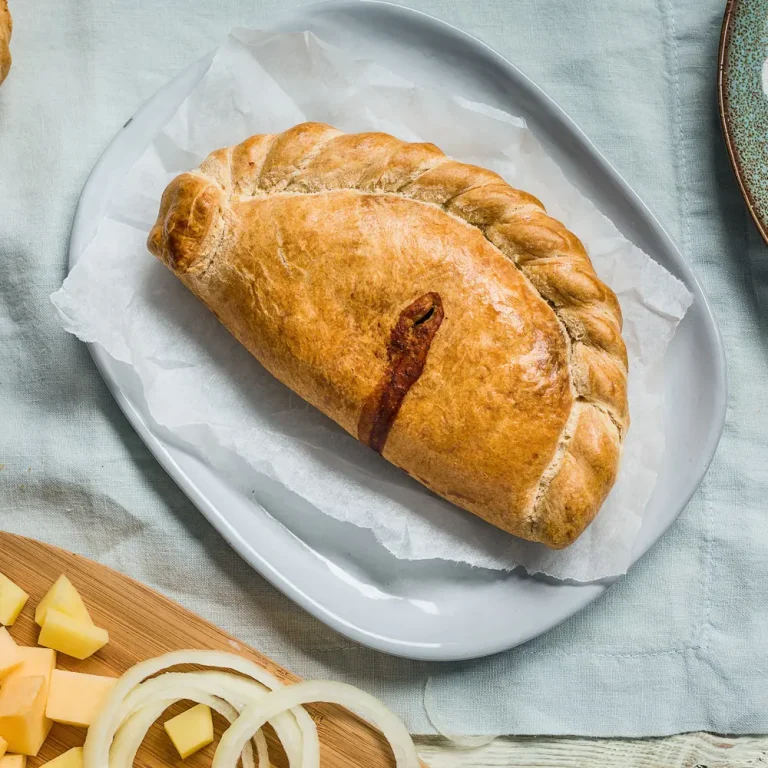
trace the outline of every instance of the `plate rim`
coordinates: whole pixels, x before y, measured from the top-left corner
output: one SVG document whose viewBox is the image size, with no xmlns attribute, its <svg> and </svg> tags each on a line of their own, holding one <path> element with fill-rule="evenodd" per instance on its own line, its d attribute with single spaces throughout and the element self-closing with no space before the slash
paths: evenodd
<svg viewBox="0 0 768 768">
<path fill-rule="evenodd" d="M 523 638 L 446 651 L 445 647 L 417 649 L 386 638 L 373 638 L 341 619 L 298 589 L 284 573 L 279 572 L 252 547 L 178 464 L 163 442 L 149 427 L 144 416 L 126 394 L 109 369 L 111 358 L 97 343 L 87 343 L 91 355 L 110 392 L 128 420 L 158 462 L 235 551 L 265 578 L 308 612 L 342 634 L 366 646 L 397 656 L 426 661 L 452 661 L 478 658 L 509 649 L 540 635 L 573 616 L 608 590 L 612 584 L 600 582 L 573 585 L 566 582 L 561 586 L 576 589 L 567 610 L 548 620 L 545 628 Z M 384 0 L 331 0 L 306 6 L 289 14 L 292 18 L 318 10 L 343 10 L 364 5 L 383 6 L 402 17 L 417 16 L 444 33 L 458 36 L 500 65 L 512 81 L 522 83 L 547 105 L 588 152 L 591 157 L 644 215 L 654 232 L 677 257 L 676 264 L 689 284 L 696 287 L 704 317 L 706 334 L 716 354 L 716 416 L 707 435 L 707 447 L 702 453 L 701 473 L 668 525 L 659 527 L 638 556 L 634 557 L 631 568 L 664 534 L 685 508 L 702 481 L 714 456 L 724 427 L 727 405 L 727 381 L 724 346 L 712 308 L 697 276 L 657 217 L 569 115 L 540 87 L 504 56 L 470 33 L 425 12 Z M 82 202 L 92 178 L 99 173 L 113 145 L 123 133 L 118 131 L 98 159 L 88 177 L 79 198 L 71 232 L 68 264 L 71 271 L 82 252 L 75 253 L 75 235 L 82 226 Z M 135 113 L 126 126 L 154 100 L 159 92 L 170 87 L 188 71 L 213 58 L 210 53 L 180 71 L 149 98 Z M 282 17 L 264 28 L 274 27 Z"/>
<path fill-rule="evenodd" d="M 733 32 L 733 21 L 742 0 L 727 0 L 723 18 L 718 49 L 717 84 L 717 97 L 720 126 L 732 170 L 749 213 L 763 241 L 768 245 L 768 221 L 763 221 L 758 212 L 754 198 L 746 180 L 735 138 L 731 130 L 731 121 L 730 101 L 728 93 L 729 67 L 728 58 Z"/>
</svg>

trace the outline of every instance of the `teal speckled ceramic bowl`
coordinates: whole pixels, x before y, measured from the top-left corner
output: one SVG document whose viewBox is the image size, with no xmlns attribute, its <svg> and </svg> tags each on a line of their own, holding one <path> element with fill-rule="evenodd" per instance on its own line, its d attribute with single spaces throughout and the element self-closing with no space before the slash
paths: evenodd
<svg viewBox="0 0 768 768">
<path fill-rule="evenodd" d="M 726 7 L 720 43 L 718 75 L 718 95 L 722 129 L 733 168 L 751 214 L 764 240 L 768 243 L 768 95 L 763 92 L 762 73 L 768 54 L 768 0 L 729 0 Z"/>
</svg>

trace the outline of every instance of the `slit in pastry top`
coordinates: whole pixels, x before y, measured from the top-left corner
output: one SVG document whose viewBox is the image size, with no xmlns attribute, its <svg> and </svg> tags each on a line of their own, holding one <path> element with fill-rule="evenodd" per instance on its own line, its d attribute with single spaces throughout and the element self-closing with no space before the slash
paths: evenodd
<svg viewBox="0 0 768 768">
<path fill-rule="evenodd" d="M 444 318 L 444 311 L 440 294 L 430 291 L 410 303 L 401 313 L 391 333 L 387 348 L 387 364 L 383 375 L 373 391 L 364 402 L 358 426 L 358 439 L 381 455 L 388 436 L 404 400 L 412 386 L 417 382 L 425 367 L 432 342 Z"/>
</svg>

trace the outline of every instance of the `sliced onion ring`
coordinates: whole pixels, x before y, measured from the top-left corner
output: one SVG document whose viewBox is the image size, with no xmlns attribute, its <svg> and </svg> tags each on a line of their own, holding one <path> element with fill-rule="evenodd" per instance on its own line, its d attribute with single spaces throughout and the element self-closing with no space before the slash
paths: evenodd
<svg viewBox="0 0 768 768">
<path fill-rule="evenodd" d="M 170 672 L 145 681 L 134 688 L 124 700 L 121 706 L 119 720 L 124 723 L 126 718 L 148 703 L 158 700 L 172 690 L 178 699 L 188 699 L 198 701 L 195 697 L 195 693 L 203 693 L 221 698 L 237 709 L 239 714 L 249 703 L 259 700 L 268 694 L 269 690 L 261 684 L 251 680 L 220 671 L 183 672 Z M 290 766 L 301 766 L 301 758 L 303 751 L 303 741 L 302 734 L 292 713 L 284 712 L 269 720 L 286 752 Z"/>
<path fill-rule="evenodd" d="M 269 765 L 266 742 L 261 728 L 268 722 L 273 726 L 286 751 L 291 768 L 320 768 L 320 753 L 316 726 L 302 704 L 314 702 L 325 702 L 341 705 L 360 713 L 380 729 L 391 745 L 398 768 L 420 768 L 414 745 L 403 723 L 377 699 L 349 685 L 327 681 L 313 681 L 287 686 L 261 667 L 235 654 L 213 651 L 178 651 L 136 665 L 122 676 L 108 695 L 99 715 L 89 729 L 84 748 L 84 768 L 129 768 L 148 729 L 167 707 L 179 700 L 188 699 L 209 705 L 233 723 L 222 737 L 215 754 L 213 768 L 237 768 L 238 761 L 242 756 L 243 768 L 254 768 L 251 740 L 256 744 L 260 768 Z M 187 664 L 212 667 L 218 671 L 171 672 L 151 677 L 169 668 Z"/>
<path fill-rule="evenodd" d="M 119 680 L 107 697 L 98 718 L 89 729 L 84 748 L 84 768 L 108 768 L 110 747 L 117 731 L 122 722 L 121 709 L 124 700 L 143 680 L 168 668 L 187 664 L 233 670 L 271 689 L 283 688 L 283 683 L 262 667 L 240 656 L 225 652 L 205 650 L 189 650 L 172 652 L 136 665 L 128 670 Z M 301 734 L 301 755 L 296 749 L 292 750 L 294 758 L 290 768 L 307 768 L 302 754 L 306 751 L 311 753 L 317 750 L 317 734 L 316 727 L 306 711 L 300 706 L 290 711 Z M 290 744 L 285 744 L 287 754 Z M 233 675 L 231 680 L 240 679 Z"/>
<path fill-rule="evenodd" d="M 220 698 L 206 694 L 196 685 L 193 679 L 182 685 L 178 682 L 174 687 L 173 698 L 154 698 L 152 702 L 135 708 L 123 722 L 116 734 L 110 750 L 110 765 L 114 768 L 131 768 L 139 748 L 151 726 L 169 706 L 183 699 L 207 705 L 227 719 L 231 724 L 239 716 L 241 709 Z M 259 731 L 253 739 L 257 749 L 258 768 L 270 768 L 267 745 L 263 732 Z M 242 759 L 243 768 L 254 768 L 253 753 L 250 741 L 243 748 Z M 195 677 L 194 672 L 187 677 Z"/>
<path fill-rule="evenodd" d="M 235 768 L 244 746 L 263 725 L 277 713 L 313 702 L 321 702 L 341 705 L 362 714 L 365 718 L 378 727 L 389 742 L 394 754 L 397 768 L 419 768 L 419 759 L 411 737 L 402 721 L 376 698 L 350 685 L 328 681 L 308 681 L 273 691 L 260 701 L 249 705 L 231 727 L 223 734 L 213 760 L 212 768 Z M 319 748 L 310 755 L 304 755 L 307 767 L 319 768 Z"/>
</svg>

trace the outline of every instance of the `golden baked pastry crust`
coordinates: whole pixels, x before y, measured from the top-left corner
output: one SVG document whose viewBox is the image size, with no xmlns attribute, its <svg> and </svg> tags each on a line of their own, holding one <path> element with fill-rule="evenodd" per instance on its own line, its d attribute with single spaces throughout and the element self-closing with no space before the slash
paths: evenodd
<svg viewBox="0 0 768 768">
<path fill-rule="evenodd" d="M 8 5 L 7 0 L 0 0 L 0 85 L 4 81 L 7 76 L 11 66 L 11 55 L 9 46 L 12 32 L 12 20 Z"/>
<path fill-rule="evenodd" d="M 260 135 L 211 154 L 198 170 L 180 175 L 167 188 L 147 244 L 273 375 L 341 425 L 438 494 L 510 533 L 557 548 L 571 544 L 594 518 L 616 479 L 628 419 L 626 350 L 621 335 L 621 314 L 615 295 L 598 279 L 579 239 L 547 214 L 539 200 L 506 184 L 496 173 L 452 160 L 431 144 L 409 144 L 383 133 L 345 134 L 324 124 L 304 123 L 278 135 Z"/>
</svg>

